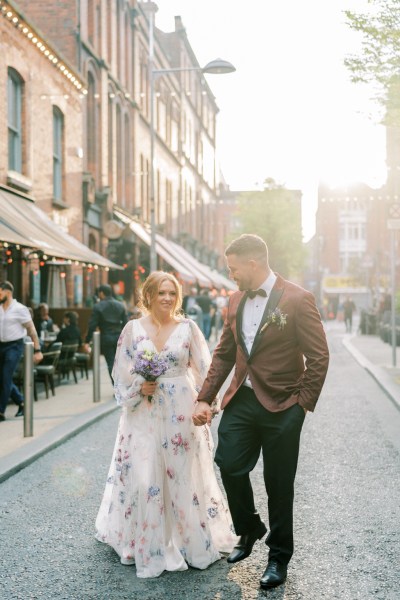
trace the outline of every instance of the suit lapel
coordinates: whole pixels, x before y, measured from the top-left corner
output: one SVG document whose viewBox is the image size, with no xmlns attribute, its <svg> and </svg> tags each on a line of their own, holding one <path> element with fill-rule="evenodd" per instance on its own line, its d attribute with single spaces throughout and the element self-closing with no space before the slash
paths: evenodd
<svg viewBox="0 0 400 600">
<path fill-rule="evenodd" d="M 266 305 L 261 321 L 254 340 L 250 354 L 253 354 L 257 347 L 262 337 L 261 330 L 265 324 L 267 320 L 269 313 L 274 311 L 277 306 L 282 295 L 284 290 L 283 286 L 277 287 L 276 283 L 271 292 Z"/>
<path fill-rule="evenodd" d="M 250 357 L 245 343 L 243 338 L 242 331 L 242 325 L 244 305 L 248 296 L 244 293 L 241 299 L 237 309 L 236 316 L 236 327 L 237 339 L 243 349 L 245 353 L 246 357 Z"/>
</svg>

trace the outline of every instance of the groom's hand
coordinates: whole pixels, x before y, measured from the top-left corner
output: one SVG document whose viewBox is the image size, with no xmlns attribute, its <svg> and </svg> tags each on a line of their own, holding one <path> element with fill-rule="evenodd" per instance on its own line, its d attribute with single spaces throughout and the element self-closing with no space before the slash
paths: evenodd
<svg viewBox="0 0 400 600">
<path fill-rule="evenodd" d="M 210 406 L 207 402 L 203 401 L 199 401 L 196 407 L 192 418 L 194 425 L 198 426 L 202 426 L 206 424 L 210 425 L 212 418 L 212 411 Z"/>
</svg>

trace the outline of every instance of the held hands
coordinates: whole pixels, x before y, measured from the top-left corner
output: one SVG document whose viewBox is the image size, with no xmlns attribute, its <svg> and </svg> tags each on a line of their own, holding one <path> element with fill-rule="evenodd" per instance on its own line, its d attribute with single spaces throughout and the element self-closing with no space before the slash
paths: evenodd
<svg viewBox="0 0 400 600">
<path fill-rule="evenodd" d="M 157 384 L 157 382 L 155 382 L 145 381 L 142 385 L 140 390 L 142 395 L 145 396 L 153 396 L 155 392 Z"/>
<path fill-rule="evenodd" d="M 210 406 L 207 402 L 203 401 L 199 401 L 196 406 L 192 419 L 195 426 L 202 426 L 206 424 L 210 425 L 212 418 L 212 411 Z"/>
</svg>

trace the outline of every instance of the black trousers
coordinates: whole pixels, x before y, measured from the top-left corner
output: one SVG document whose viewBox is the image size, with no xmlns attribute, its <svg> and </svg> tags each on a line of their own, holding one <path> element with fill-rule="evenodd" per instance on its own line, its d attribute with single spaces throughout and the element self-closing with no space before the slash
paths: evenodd
<svg viewBox="0 0 400 600">
<path fill-rule="evenodd" d="M 107 364 L 109 374 L 112 382 L 113 382 L 112 375 L 112 371 L 119 337 L 120 333 L 115 333 L 101 332 L 101 352 L 104 356 Z"/>
<path fill-rule="evenodd" d="M 300 435 L 305 416 L 303 408 L 297 404 L 282 412 L 270 412 L 259 403 L 252 389 L 243 385 L 224 410 L 218 430 L 218 444 L 215 460 L 220 469 L 236 533 L 242 535 L 254 530 L 261 521 L 255 506 L 250 477 L 250 473 L 255 466 L 262 450 L 264 467 L 264 479 L 268 500 L 268 511 L 270 532 L 265 542 L 269 547 L 269 559 L 274 559 L 284 564 L 288 563 L 293 553 L 293 513 L 294 483 L 298 459 Z"/>
</svg>

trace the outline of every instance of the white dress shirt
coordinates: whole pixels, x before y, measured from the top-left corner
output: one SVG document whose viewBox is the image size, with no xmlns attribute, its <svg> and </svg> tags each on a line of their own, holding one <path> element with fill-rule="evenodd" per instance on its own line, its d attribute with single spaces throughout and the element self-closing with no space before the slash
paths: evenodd
<svg viewBox="0 0 400 600">
<path fill-rule="evenodd" d="M 265 297 L 258 295 L 253 298 L 247 298 L 243 309 L 242 324 L 242 335 L 248 352 L 250 355 L 254 340 L 267 304 L 268 299 L 277 278 L 275 274 L 271 271 L 270 275 L 258 289 L 264 289 L 266 293 Z M 247 375 L 244 385 L 252 387 L 249 377 Z"/>
<path fill-rule="evenodd" d="M 27 307 L 13 299 L 13 300 L 7 310 L 4 310 L 3 305 L 0 305 L 0 342 L 8 342 L 18 340 L 23 338 L 28 334 L 22 324 L 27 323 L 32 320 L 30 313 Z"/>
</svg>

